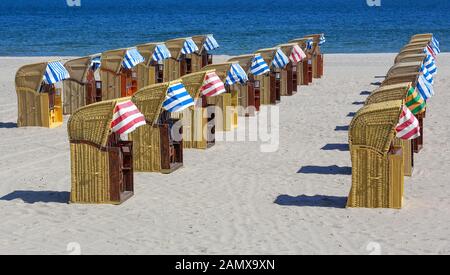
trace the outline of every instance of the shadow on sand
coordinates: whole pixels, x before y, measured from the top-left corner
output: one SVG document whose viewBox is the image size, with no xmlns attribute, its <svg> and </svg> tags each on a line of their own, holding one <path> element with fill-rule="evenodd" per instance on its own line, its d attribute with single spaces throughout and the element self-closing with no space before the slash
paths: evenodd
<svg viewBox="0 0 450 275">
<path fill-rule="evenodd" d="M 280 195 L 273 203 L 283 206 L 309 207 L 337 208 L 342 209 L 346 208 L 347 201 L 347 197 L 325 196 L 322 195 L 310 196 L 303 195 L 295 197 L 287 195 Z"/>
<path fill-rule="evenodd" d="M 17 128 L 17 123 L 9 122 L 3 123 L 5 122 L 0 122 L 0 129 L 2 128 L 6 128 L 8 129 L 13 128 Z"/>
<path fill-rule="evenodd" d="M 349 126 L 336 126 L 335 131 L 348 131 L 349 130 Z"/>
<path fill-rule="evenodd" d="M 332 151 L 336 150 L 344 152 L 349 151 L 349 145 L 347 144 L 328 144 L 321 148 L 321 150 L 328 151 Z"/>
<path fill-rule="evenodd" d="M 28 204 L 41 203 L 55 203 L 68 204 L 70 196 L 69 192 L 44 191 L 43 191 L 15 191 L 1 198 L 0 199 L 2 201 L 11 201 L 19 199 Z"/>
<path fill-rule="evenodd" d="M 297 173 L 302 174 L 312 174 L 331 175 L 351 175 L 352 173 L 352 168 L 350 167 L 340 167 L 335 165 L 333 166 L 305 166 L 300 169 Z"/>
</svg>

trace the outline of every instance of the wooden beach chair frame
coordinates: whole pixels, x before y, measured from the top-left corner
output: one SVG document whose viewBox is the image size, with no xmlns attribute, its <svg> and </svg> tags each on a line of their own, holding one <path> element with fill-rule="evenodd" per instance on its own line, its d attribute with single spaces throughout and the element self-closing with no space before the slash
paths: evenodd
<svg viewBox="0 0 450 275">
<path fill-rule="evenodd" d="M 133 143 L 129 141 L 121 141 L 117 133 L 112 133 L 111 128 L 111 123 L 113 119 L 113 114 L 116 104 L 125 100 L 129 100 L 129 98 L 118 99 L 96 103 L 78 109 L 70 118 L 68 124 L 68 133 L 70 142 L 71 162 L 71 190 L 70 203 L 93 204 L 120 204 L 132 197 L 134 192 L 133 149 Z"/>
<path fill-rule="evenodd" d="M 255 54 L 260 54 L 264 60 L 270 68 L 270 72 L 264 75 L 258 76 L 254 78 L 260 81 L 261 87 L 260 86 L 261 94 L 261 105 L 275 105 L 281 101 L 281 69 L 275 68 L 272 63 L 279 48 L 267 48 L 265 49 L 261 49 L 255 52 Z"/>
<path fill-rule="evenodd" d="M 183 47 L 186 40 L 192 37 L 186 37 L 184 38 L 179 38 L 166 41 L 165 44 L 171 53 L 172 57 L 164 61 L 164 81 L 166 82 L 176 80 L 180 78 L 185 75 L 196 72 L 200 71 L 201 67 L 201 63 L 195 61 L 201 60 L 198 55 L 198 53 L 194 53 L 186 55 L 182 54 Z"/>
<path fill-rule="evenodd" d="M 140 54 L 145 58 L 145 62 L 141 63 L 136 66 L 137 76 L 137 90 L 145 87 L 151 85 L 162 83 L 165 81 L 164 72 L 164 62 L 155 62 L 153 59 L 153 55 L 156 47 L 160 45 L 164 45 L 164 42 L 158 42 L 154 43 L 149 43 L 137 45 L 136 47 Z"/>
<path fill-rule="evenodd" d="M 307 50 L 307 41 L 310 39 L 304 38 L 300 38 L 289 41 L 289 43 L 296 43 L 305 53 L 307 57 L 302 61 L 297 64 L 297 78 L 300 85 L 308 85 L 312 83 L 313 79 L 313 63 L 312 59 L 313 57 L 311 51 Z"/>
<path fill-rule="evenodd" d="M 294 65 L 291 59 L 289 63 L 286 67 L 282 72 L 281 79 L 281 96 L 291 96 L 297 93 L 298 89 L 297 65 Z M 285 55 L 289 58 L 292 54 L 294 46 L 297 46 L 297 43 L 289 43 L 285 44 L 281 44 L 276 47 L 281 49 Z"/>
<path fill-rule="evenodd" d="M 322 33 L 320 34 L 314 34 L 306 35 L 305 38 L 308 39 L 312 39 L 313 41 L 313 49 L 311 50 L 313 67 L 313 78 L 319 78 L 319 79 L 323 76 L 324 72 L 324 56 L 321 51 L 320 42 L 321 37 L 325 35 Z"/>
</svg>

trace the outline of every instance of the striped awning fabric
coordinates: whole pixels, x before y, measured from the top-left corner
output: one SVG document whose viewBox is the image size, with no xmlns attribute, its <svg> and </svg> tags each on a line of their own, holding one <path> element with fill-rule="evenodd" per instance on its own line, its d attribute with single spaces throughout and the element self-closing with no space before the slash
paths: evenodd
<svg viewBox="0 0 450 275">
<path fill-rule="evenodd" d="M 246 84 L 248 80 L 248 77 L 246 73 L 242 67 L 238 64 L 233 64 L 230 69 L 228 73 L 228 75 L 226 79 L 226 84 L 228 85 L 232 85 L 238 83 L 242 84 Z"/>
<path fill-rule="evenodd" d="M 419 92 L 424 100 L 426 101 L 434 95 L 434 90 L 432 84 L 428 81 L 427 81 L 423 75 L 420 75 L 418 79 L 416 88 Z"/>
<path fill-rule="evenodd" d="M 91 65 L 90 65 L 93 71 L 95 71 L 100 68 L 101 64 L 101 57 L 99 56 L 95 57 L 91 60 Z"/>
<path fill-rule="evenodd" d="M 217 74 L 214 72 L 210 72 L 212 73 L 208 73 L 205 77 L 204 82 L 201 88 L 202 95 L 209 97 L 211 97 L 219 95 L 226 92 L 226 90 L 224 84 Z"/>
<path fill-rule="evenodd" d="M 265 74 L 271 71 L 270 70 L 270 69 L 266 62 L 264 60 L 262 56 L 258 54 L 254 56 L 251 67 L 251 73 L 256 76 L 264 75 Z"/>
<path fill-rule="evenodd" d="M 48 84 L 53 84 L 69 78 L 70 78 L 69 72 L 67 70 L 63 65 L 61 62 L 57 61 L 55 62 L 49 62 L 46 69 L 44 76 L 44 82 Z"/>
<path fill-rule="evenodd" d="M 307 50 L 312 50 L 313 49 L 313 45 L 314 43 L 312 39 L 308 39 L 310 40 L 307 40 L 306 44 L 307 48 Z"/>
<path fill-rule="evenodd" d="M 272 65 L 273 66 L 276 68 L 283 69 L 290 63 L 289 59 L 284 53 L 281 49 L 278 49 L 273 60 Z"/>
<path fill-rule="evenodd" d="M 324 35 L 322 34 L 320 38 L 319 43 L 320 46 L 326 43 L 326 39 Z"/>
<path fill-rule="evenodd" d="M 424 65 L 425 67 L 431 75 L 435 76 L 437 72 L 437 68 L 436 65 L 435 60 L 431 54 L 427 54 L 427 57 L 425 58 Z"/>
<path fill-rule="evenodd" d="M 127 51 L 124 57 L 123 63 L 122 64 L 124 68 L 129 69 L 130 69 L 145 61 L 144 57 L 139 53 L 137 49 L 133 48 L 128 50 Z"/>
<path fill-rule="evenodd" d="M 114 110 L 113 117 L 111 124 L 111 131 L 120 135 L 121 139 L 125 140 L 127 139 L 127 135 L 131 133 L 139 127 L 146 125 L 145 117 L 138 109 L 134 103 L 130 100 L 117 104 Z"/>
<path fill-rule="evenodd" d="M 432 41 L 431 39 L 430 45 L 436 54 L 439 54 L 441 52 L 440 47 L 440 43 L 433 35 Z"/>
<path fill-rule="evenodd" d="M 295 64 L 296 64 L 300 62 L 307 57 L 303 50 L 297 45 L 296 44 L 293 48 L 290 58 L 291 61 Z"/>
<path fill-rule="evenodd" d="M 204 47 L 208 52 L 216 49 L 220 47 L 218 43 L 214 37 L 212 36 L 214 35 L 208 35 L 204 43 Z"/>
<path fill-rule="evenodd" d="M 433 76 L 428 70 L 423 63 L 422 65 L 419 72 L 422 73 L 423 77 L 431 84 L 434 84 L 434 78 Z"/>
<path fill-rule="evenodd" d="M 398 125 L 396 126 L 397 136 L 399 138 L 405 140 L 411 140 L 420 137 L 420 129 L 419 122 L 415 116 L 412 113 L 406 106 L 403 106 L 401 115 L 400 116 Z"/>
<path fill-rule="evenodd" d="M 191 54 L 198 51 L 199 50 L 197 46 L 193 40 L 192 38 L 187 38 L 184 43 L 184 45 L 181 51 L 181 53 L 187 55 L 187 54 Z"/>
<path fill-rule="evenodd" d="M 163 103 L 163 108 L 169 112 L 179 112 L 185 110 L 185 109 L 194 105 L 194 100 L 190 95 L 182 83 L 178 83 L 170 86 L 167 92 L 165 100 Z"/>
<path fill-rule="evenodd" d="M 422 96 L 421 95 L 415 88 L 411 87 L 408 91 L 405 102 L 406 105 L 414 115 L 416 115 L 424 112 L 426 108 L 426 103 Z"/>
<path fill-rule="evenodd" d="M 162 44 L 161 45 L 157 45 L 154 50 L 154 52 L 152 58 L 153 60 L 157 62 L 167 59 L 171 58 L 171 54 L 166 45 Z"/>
</svg>

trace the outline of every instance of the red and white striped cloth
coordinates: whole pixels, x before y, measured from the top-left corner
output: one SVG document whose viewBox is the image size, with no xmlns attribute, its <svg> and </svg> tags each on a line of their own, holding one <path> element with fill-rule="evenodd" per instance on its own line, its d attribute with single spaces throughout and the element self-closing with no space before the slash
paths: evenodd
<svg viewBox="0 0 450 275">
<path fill-rule="evenodd" d="M 204 82 L 201 88 L 202 95 L 210 97 L 219 95 L 226 92 L 226 90 L 223 82 L 215 72 L 211 72 L 206 75 L 205 78 Z"/>
<path fill-rule="evenodd" d="M 112 132 L 117 133 L 121 136 L 121 138 L 126 140 L 126 136 L 141 126 L 144 126 L 146 123 L 144 115 L 140 112 L 134 103 L 130 100 L 123 102 L 117 104 L 114 110 L 113 119 L 111 125 Z"/>
<path fill-rule="evenodd" d="M 411 140 L 420 137 L 420 129 L 419 122 L 415 116 L 412 113 L 406 106 L 403 106 L 402 113 L 401 113 L 398 125 L 396 126 L 397 136 L 399 138 L 405 140 Z"/>
<path fill-rule="evenodd" d="M 306 54 L 304 52 L 300 47 L 301 46 L 295 45 L 293 48 L 290 58 L 291 61 L 295 64 L 299 63 L 300 62 L 304 59 L 306 58 Z"/>
<path fill-rule="evenodd" d="M 436 59 L 436 54 L 432 47 L 429 45 L 428 45 L 425 50 L 425 52 L 431 55 L 432 55 L 433 58 Z"/>
</svg>

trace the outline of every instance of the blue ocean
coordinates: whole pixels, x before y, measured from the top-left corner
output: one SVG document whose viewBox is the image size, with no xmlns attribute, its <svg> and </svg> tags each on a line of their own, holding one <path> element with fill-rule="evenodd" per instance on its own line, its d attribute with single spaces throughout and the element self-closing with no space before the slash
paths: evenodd
<svg viewBox="0 0 450 275">
<path fill-rule="evenodd" d="M 0 56 L 85 55 L 112 49 L 133 46 L 140 43 L 164 41 L 169 39 L 209 33 L 213 33 L 221 46 L 215 53 L 232 55 L 249 53 L 261 48 L 270 47 L 310 33 L 326 33 L 327 42 L 323 48 L 328 53 L 397 52 L 413 33 L 434 32 L 439 39 L 443 51 L 449 50 L 450 16 L 450 0 L 313 0 L 309 1 L 283 0 L 183 0 L 79 0 L 81 6 L 69 7 L 68 2 L 78 2 L 70 0 L 0 0 Z M 372 2 L 381 6 L 370 6 L 367 2 Z"/>
</svg>

